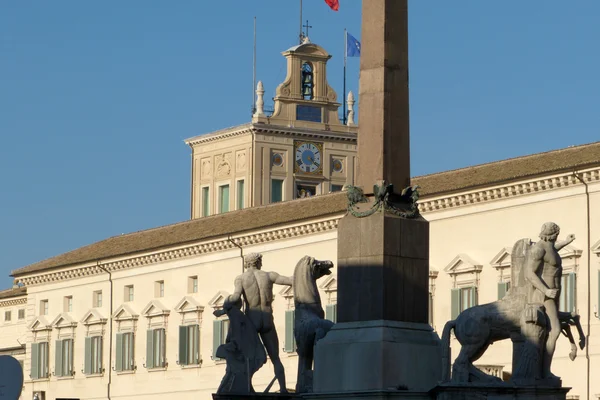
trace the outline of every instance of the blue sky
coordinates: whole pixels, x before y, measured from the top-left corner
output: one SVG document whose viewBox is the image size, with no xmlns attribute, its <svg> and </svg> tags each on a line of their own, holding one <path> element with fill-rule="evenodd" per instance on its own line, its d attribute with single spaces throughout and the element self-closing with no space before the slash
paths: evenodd
<svg viewBox="0 0 600 400">
<path fill-rule="evenodd" d="M 258 79 L 263 80 L 269 99 L 285 74 L 285 62 L 279 53 L 297 43 L 299 0 L 166 1 L 88 2 L 65 0 L 40 2 L 7 1 L 0 4 L 0 144 L 0 287 L 9 287 L 8 271 L 111 236 L 189 219 L 190 151 L 182 139 L 249 121 L 252 98 L 252 17 L 258 17 Z M 596 47 L 600 32 L 600 2 L 595 0 L 563 1 L 409 0 L 412 174 L 420 175 L 599 140 L 600 54 Z M 304 0 L 304 17 L 313 26 L 309 37 L 332 53 L 328 81 L 342 96 L 343 28 L 360 40 L 360 0 L 341 0 L 340 12 L 332 12 L 322 0 Z M 357 93 L 359 59 L 349 59 L 348 87 Z"/>
</svg>

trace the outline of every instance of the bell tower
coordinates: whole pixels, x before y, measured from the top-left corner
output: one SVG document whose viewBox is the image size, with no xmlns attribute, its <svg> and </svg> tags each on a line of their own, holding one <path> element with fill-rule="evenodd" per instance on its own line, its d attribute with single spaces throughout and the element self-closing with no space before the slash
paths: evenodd
<svg viewBox="0 0 600 400">
<path fill-rule="evenodd" d="M 267 117 L 254 115 L 253 121 L 285 126 L 310 128 L 322 130 L 328 130 L 335 126 L 339 128 L 343 126 L 338 117 L 338 109 L 341 104 L 337 102 L 337 94 L 327 82 L 327 63 L 331 56 L 321 47 L 312 43 L 306 38 L 302 44 L 292 47 L 282 53 L 287 61 L 287 74 L 285 80 L 277 87 L 273 114 L 269 118 L 267 123 Z"/>
</svg>

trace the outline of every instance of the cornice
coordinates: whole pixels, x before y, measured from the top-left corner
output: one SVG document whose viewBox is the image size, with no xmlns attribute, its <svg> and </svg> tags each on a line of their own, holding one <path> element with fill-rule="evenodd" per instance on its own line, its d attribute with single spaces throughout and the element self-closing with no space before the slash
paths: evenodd
<svg viewBox="0 0 600 400">
<path fill-rule="evenodd" d="M 111 272 L 119 271 L 156 264 L 162 262 L 198 256 L 237 248 L 227 237 L 215 241 L 192 244 L 174 249 L 157 251 L 150 254 L 140 255 L 102 263 L 102 267 Z M 301 225 L 281 227 L 264 232 L 249 234 L 243 236 L 231 237 L 237 245 L 246 246 L 271 242 L 310 235 L 335 230 L 341 216 L 336 216 L 325 220 L 307 223 Z M 18 280 L 26 286 L 33 286 L 92 276 L 106 273 L 95 265 L 88 265 L 77 267 L 67 270 L 49 272 L 25 277 Z"/>
<path fill-rule="evenodd" d="M 3 301 L 0 301 L 0 308 L 3 307 L 7 307 L 19 305 L 27 304 L 27 300 L 26 296 L 21 298 L 15 298 Z"/>
<path fill-rule="evenodd" d="M 483 203 L 511 198 L 570 187 L 583 184 L 574 176 L 572 172 L 566 172 L 558 175 L 519 182 L 514 182 L 489 188 L 455 193 L 444 196 L 435 197 L 430 199 L 425 198 L 419 201 L 419 209 L 423 214 L 431 212 L 440 211 Z M 586 183 L 600 182 L 600 168 L 596 168 L 589 170 L 579 172 Z"/>
</svg>

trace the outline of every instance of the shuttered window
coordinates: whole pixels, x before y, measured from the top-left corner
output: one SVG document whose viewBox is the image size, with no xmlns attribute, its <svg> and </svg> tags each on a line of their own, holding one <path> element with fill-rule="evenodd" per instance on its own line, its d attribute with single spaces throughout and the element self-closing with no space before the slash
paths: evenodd
<svg viewBox="0 0 600 400">
<path fill-rule="evenodd" d="M 102 336 L 95 336 L 93 337 L 86 337 L 85 341 L 84 374 L 87 375 L 100 374 L 104 372 L 102 365 Z"/>
<path fill-rule="evenodd" d="M 510 288 L 510 282 L 499 282 L 497 292 L 498 290 L 498 300 L 501 300 L 506 294 Z"/>
<path fill-rule="evenodd" d="M 471 287 L 457 288 L 451 290 L 451 319 L 455 319 L 460 313 L 466 309 L 474 306 L 478 304 L 477 288 L 473 286 Z"/>
<path fill-rule="evenodd" d="M 157 329 L 151 329 L 147 331 L 147 339 L 146 368 L 150 369 L 153 368 L 164 368 L 166 365 L 166 361 L 165 357 L 166 353 L 166 333 L 164 328 Z"/>
<path fill-rule="evenodd" d="M 212 356 L 213 360 L 217 361 L 222 359 L 216 356 L 217 349 L 221 344 L 225 344 L 229 328 L 229 319 L 224 319 L 222 320 L 217 320 L 213 321 L 213 352 Z"/>
<path fill-rule="evenodd" d="M 133 332 L 128 332 L 126 333 L 118 333 L 116 336 L 116 341 L 115 350 L 116 354 L 115 361 L 115 371 L 130 371 L 135 369 L 134 356 L 134 340 L 135 338 Z"/>
<path fill-rule="evenodd" d="M 428 310 L 428 321 L 431 327 L 432 325 L 432 328 L 434 324 L 433 315 L 433 309 L 434 311 L 433 304 L 433 295 L 430 291 L 429 293 Z"/>
<path fill-rule="evenodd" d="M 195 325 L 179 326 L 179 365 L 200 365 L 199 343 L 200 339 L 199 330 L 199 325 Z"/>
<path fill-rule="evenodd" d="M 330 305 L 326 305 L 325 314 L 325 318 L 335 323 L 337 322 L 337 304 L 328 304 Z"/>
<path fill-rule="evenodd" d="M 572 312 L 576 311 L 576 274 L 572 272 L 562 276 L 561 281 L 561 290 L 559 302 L 559 311 L 566 312 Z"/>
<path fill-rule="evenodd" d="M 285 333 L 284 348 L 284 352 L 290 353 L 295 352 L 297 348 L 294 334 L 295 314 L 295 310 L 285 310 Z"/>
<path fill-rule="evenodd" d="M 40 342 L 38 343 L 32 343 L 31 348 L 31 373 L 30 375 L 31 379 L 43 379 L 48 377 L 48 342 Z"/>
<path fill-rule="evenodd" d="M 60 377 L 73 376 L 73 339 L 64 339 L 62 340 L 57 340 L 55 343 L 56 347 L 55 352 L 55 369 L 54 374 Z"/>
</svg>

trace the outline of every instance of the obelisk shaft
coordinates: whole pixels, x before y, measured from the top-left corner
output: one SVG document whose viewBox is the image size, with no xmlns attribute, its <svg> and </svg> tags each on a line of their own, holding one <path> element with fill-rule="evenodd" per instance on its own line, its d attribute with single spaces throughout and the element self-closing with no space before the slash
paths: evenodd
<svg viewBox="0 0 600 400">
<path fill-rule="evenodd" d="M 358 158 L 357 184 L 369 194 L 375 181 L 382 180 L 394 184 L 396 188 L 401 189 L 409 185 L 410 180 L 409 133 L 409 91 L 408 68 L 408 27 L 407 0 L 362 0 L 362 44 L 360 65 Z"/>
</svg>

